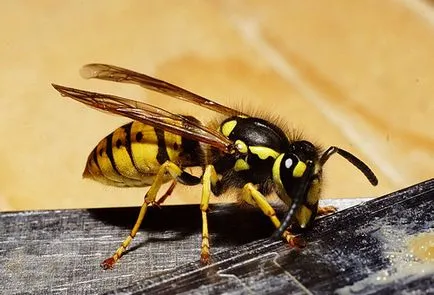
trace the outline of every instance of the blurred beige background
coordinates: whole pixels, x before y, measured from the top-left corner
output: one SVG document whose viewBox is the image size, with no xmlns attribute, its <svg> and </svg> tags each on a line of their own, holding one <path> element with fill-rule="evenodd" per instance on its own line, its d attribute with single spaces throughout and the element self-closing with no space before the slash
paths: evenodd
<svg viewBox="0 0 434 295">
<path fill-rule="evenodd" d="M 270 112 L 280 115 L 291 127 L 302 129 L 307 138 L 325 146 L 336 145 L 353 152 L 369 164 L 379 176 L 380 185 L 373 189 L 360 173 L 338 156 L 325 166 L 326 179 L 324 198 L 376 196 L 431 178 L 434 170 L 434 102 L 434 8 L 423 1 L 226 1 L 47 1 L 4 1 L 1 5 L 3 13 L 0 22 L 0 102 L 0 210 L 93 207 L 139 205 L 146 190 L 111 188 L 80 178 L 87 156 L 100 139 L 128 120 L 104 114 L 62 97 L 50 86 L 50 82 L 144 100 L 176 112 L 193 114 L 206 121 L 214 113 L 132 86 L 94 80 L 84 81 L 77 72 L 81 66 L 91 62 L 104 62 L 129 68 L 158 77 L 230 106 L 242 104 L 245 108 Z M 178 187 L 169 203 L 199 202 L 199 191 Z"/>
</svg>

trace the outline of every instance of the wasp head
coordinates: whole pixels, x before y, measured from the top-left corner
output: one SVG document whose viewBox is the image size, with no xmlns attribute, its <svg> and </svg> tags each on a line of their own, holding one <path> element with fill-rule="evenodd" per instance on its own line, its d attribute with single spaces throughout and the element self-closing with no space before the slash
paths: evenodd
<svg viewBox="0 0 434 295">
<path fill-rule="evenodd" d="M 336 153 L 340 155 L 361 171 L 370 182 L 374 186 L 378 184 L 378 180 L 370 168 L 358 158 L 346 151 L 333 146 L 329 148 L 320 156 L 318 151 L 313 144 L 307 141 L 296 141 L 290 145 L 290 151 L 282 154 L 277 157 L 274 163 L 272 172 L 274 181 L 278 188 L 279 197 L 289 206 L 289 208 L 280 226 L 273 235 L 274 238 L 280 237 L 292 221 L 293 221 L 302 228 L 306 227 L 313 221 L 316 216 L 321 188 L 322 168 L 332 154 Z"/>
<path fill-rule="evenodd" d="M 319 161 L 318 151 L 313 144 L 307 141 L 296 141 L 290 145 L 290 151 L 282 154 L 277 157 L 273 166 L 273 179 L 276 184 L 279 197 L 289 206 L 289 210 L 287 214 L 290 220 L 295 217 L 296 222 L 301 228 L 305 228 L 316 215 L 316 207 L 318 203 L 320 189 L 321 171 L 321 167 Z"/>
</svg>

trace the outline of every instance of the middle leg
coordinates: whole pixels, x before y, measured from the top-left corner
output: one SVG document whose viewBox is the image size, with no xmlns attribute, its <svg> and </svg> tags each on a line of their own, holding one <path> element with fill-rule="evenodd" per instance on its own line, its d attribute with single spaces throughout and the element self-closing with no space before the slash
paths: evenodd
<svg viewBox="0 0 434 295">
<path fill-rule="evenodd" d="M 202 178 L 203 185 L 202 190 L 202 195 L 200 207 L 202 215 L 202 233 L 201 256 L 201 263 L 205 265 L 210 263 L 210 252 L 209 235 L 208 228 L 207 213 L 209 205 L 209 200 L 212 189 L 218 185 L 219 181 L 218 176 L 213 165 L 207 165 L 204 171 Z"/>
<path fill-rule="evenodd" d="M 168 172 L 174 181 L 166 194 L 162 196 L 163 199 L 160 203 L 169 195 L 176 185 L 176 181 L 189 185 L 194 185 L 200 183 L 200 179 L 184 171 L 174 163 L 167 160 L 159 169 L 158 173 L 157 173 L 151 186 L 146 194 L 136 221 L 129 235 L 124 240 L 112 256 L 106 259 L 101 263 L 101 267 L 105 269 L 111 269 L 114 265 L 124 253 L 136 235 L 145 216 L 148 206 L 158 203 L 161 199 L 156 202 L 157 194 L 164 181 L 164 177 Z"/>
</svg>

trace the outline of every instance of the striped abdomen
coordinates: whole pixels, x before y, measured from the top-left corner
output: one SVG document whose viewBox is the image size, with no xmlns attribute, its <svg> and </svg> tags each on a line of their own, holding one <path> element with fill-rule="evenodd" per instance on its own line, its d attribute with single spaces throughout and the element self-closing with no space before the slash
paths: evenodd
<svg viewBox="0 0 434 295">
<path fill-rule="evenodd" d="M 108 185 L 132 187 L 133 186 L 146 186 L 151 185 L 159 168 L 165 161 L 170 160 L 182 167 L 197 166 L 201 164 L 201 156 L 200 148 L 198 143 L 173 134 L 136 121 L 134 121 L 117 129 L 99 142 L 89 156 L 87 162 L 86 167 L 83 173 L 83 178 L 90 178 Z"/>
</svg>

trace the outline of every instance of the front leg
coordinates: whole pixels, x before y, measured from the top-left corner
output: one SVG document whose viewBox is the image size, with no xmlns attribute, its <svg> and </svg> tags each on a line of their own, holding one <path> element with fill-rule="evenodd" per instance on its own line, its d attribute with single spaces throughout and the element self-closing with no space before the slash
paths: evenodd
<svg viewBox="0 0 434 295">
<path fill-rule="evenodd" d="M 261 192 L 258 191 L 252 183 L 247 183 L 243 188 L 241 193 L 242 195 L 242 200 L 256 207 L 259 207 L 264 214 L 268 216 L 276 228 L 279 228 L 281 224 L 280 220 L 277 217 L 275 211 Z M 303 245 L 302 241 L 296 236 L 287 230 L 282 233 L 282 237 L 287 241 L 289 245 L 293 247 L 297 246 L 298 247 L 302 247 Z"/>
</svg>

